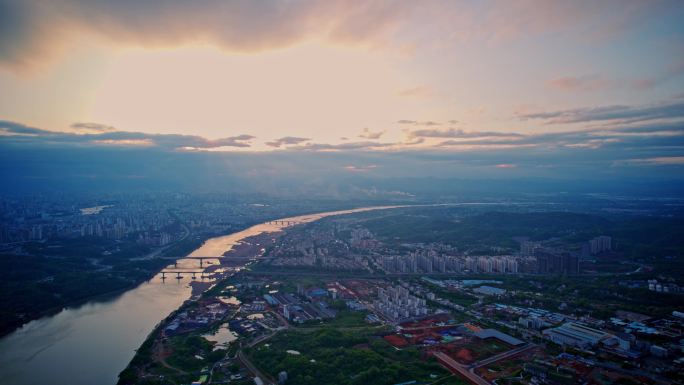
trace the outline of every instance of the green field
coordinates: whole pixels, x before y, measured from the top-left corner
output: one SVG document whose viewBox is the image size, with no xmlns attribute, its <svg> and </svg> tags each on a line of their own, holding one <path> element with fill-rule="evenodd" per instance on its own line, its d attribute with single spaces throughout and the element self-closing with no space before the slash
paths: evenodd
<svg viewBox="0 0 684 385">
<path fill-rule="evenodd" d="M 422 356 L 417 349 L 397 350 L 374 333 L 374 329 L 346 331 L 326 326 L 313 332 L 289 331 L 278 335 L 270 340 L 251 349 L 248 354 L 256 365 L 275 379 L 280 371 L 288 371 L 288 384 L 295 385 L 336 384 L 344 385 L 367 384 L 395 384 L 414 380 L 419 381 L 433 382 L 450 374 L 433 360 Z M 302 353 L 298 355 L 287 353 L 288 349 Z"/>
</svg>

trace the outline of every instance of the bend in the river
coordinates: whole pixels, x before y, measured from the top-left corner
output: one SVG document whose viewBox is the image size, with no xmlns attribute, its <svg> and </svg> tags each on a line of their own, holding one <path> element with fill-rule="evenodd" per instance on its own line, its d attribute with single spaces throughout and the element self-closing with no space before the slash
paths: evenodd
<svg viewBox="0 0 684 385">
<path fill-rule="evenodd" d="M 0 340 L 0 377 L 3 383 L 15 385 L 28 385 L 47 383 L 55 385 L 68 384 L 72 385 L 115 384 L 119 373 L 123 370 L 132 358 L 136 350 L 159 322 L 191 296 L 191 288 L 187 278 L 183 280 L 169 279 L 162 281 L 159 275 L 111 300 L 103 302 L 92 301 L 78 307 L 64 309 L 55 315 L 32 321 Z M 219 256 L 246 238 L 267 232 L 281 231 L 286 226 L 266 222 L 229 235 L 209 239 L 203 245 L 187 256 Z M 319 213 L 281 219 L 277 221 L 308 223 L 328 216 L 383 209 L 403 207 L 399 206 L 377 206 L 356 209 Z M 197 270 L 198 260 L 183 258 L 178 261 L 178 267 L 189 266 Z"/>
</svg>

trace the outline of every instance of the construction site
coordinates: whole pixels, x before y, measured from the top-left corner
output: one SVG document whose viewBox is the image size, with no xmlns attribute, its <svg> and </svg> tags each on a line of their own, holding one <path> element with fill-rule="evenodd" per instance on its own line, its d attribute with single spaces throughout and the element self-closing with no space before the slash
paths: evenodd
<svg viewBox="0 0 684 385">
<path fill-rule="evenodd" d="M 491 383 L 499 378 L 511 377 L 519 372 L 523 362 L 529 362 L 543 357 L 543 350 L 534 344 L 525 342 L 495 329 L 483 328 L 473 323 L 456 323 L 447 313 L 424 318 L 420 320 L 403 323 L 397 326 L 395 333 L 384 336 L 383 339 L 398 349 L 409 347 L 418 347 L 424 349 L 426 354 L 434 356 L 438 362 L 453 373 L 462 377 L 474 384 L 482 385 Z"/>
</svg>

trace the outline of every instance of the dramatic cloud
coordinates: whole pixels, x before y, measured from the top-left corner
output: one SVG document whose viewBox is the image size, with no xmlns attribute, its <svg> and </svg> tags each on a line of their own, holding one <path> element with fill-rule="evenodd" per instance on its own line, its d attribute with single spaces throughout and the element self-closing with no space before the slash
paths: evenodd
<svg viewBox="0 0 684 385">
<path fill-rule="evenodd" d="M 5 141 L 37 143 L 91 145 L 145 146 L 154 146 L 172 149 L 207 149 L 225 147 L 233 147 L 246 148 L 251 146 L 249 142 L 254 136 L 245 134 L 231 137 L 212 140 L 197 136 L 191 135 L 161 134 L 150 134 L 137 132 L 115 131 L 106 129 L 104 125 L 80 124 L 77 128 L 84 128 L 97 131 L 94 127 L 101 130 L 96 133 L 75 133 L 51 131 L 26 126 L 19 123 L 8 121 L 0 121 L 0 134 L 5 137 Z"/>
<path fill-rule="evenodd" d="M 89 123 L 83 122 L 78 122 L 69 126 L 77 132 L 84 133 L 95 133 L 110 132 L 117 131 L 115 127 L 107 125 L 97 123 L 87 122 Z"/>
<path fill-rule="evenodd" d="M 415 179 L 423 177 L 498 180 L 505 177 L 519 182 L 524 190 L 532 187 L 524 178 L 542 178 L 547 181 L 586 179 L 592 181 L 588 191 L 597 191 L 597 182 L 614 187 L 616 181 L 642 181 L 650 186 L 653 179 L 669 180 L 681 186 L 684 154 L 684 128 L 671 124 L 567 132 L 524 136 L 519 138 L 462 139 L 461 141 L 479 141 L 480 145 L 428 146 L 407 147 L 397 143 L 356 142 L 343 145 L 315 144 L 288 146 L 285 151 L 176 151 L 179 145 L 198 144 L 187 138 L 168 138 L 175 146 L 159 145 L 159 136 L 144 134 L 134 137 L 135 133 L 83 135 L 48 132 L 11 122 L 0 122 L 0 172 L 5 182 L 0 189 L 17 189 L 19 185 L 27 191 L 36 191 L 37 181 L 43 181 L 45 190 L 66 184 L 72 188 L 120 188 L 133 178 L 142 181 L 136 186 L 147 189 L 151 186 L 186 189 L 236 189 L 245 194 L 252 182 L 264 192 L 295 188 L 300 196 L 305 193 L 317 194 L 322 191 L 320 185 L 310 185 L 319 181 L 332 181 L 347 190 L 353 177 L 374 178 L 369 186 L 391 178 L 407 178 L 405 185 L 387 184 L 383 190 L 415 191 L 444 183 L 438 179 Z M 600 148 L 579 145 L 593 140 L 604 140 Z M 405 190 L 406 185 L 416 190 Z M 312 187 L 304 192 L 298 189 Z"/>
<path fill-rule="evenodd" d="M 56 168 L 48 159 L 36 166 L 33 154 L 44 153 L 65 171 L 91 175 L 88 169 L 105 160 L 98 173 L 117 172 L 117 165 L 128 162 L 127 176 L 146 168 L 151 176 L 165 164 L 163 178 L 190 180 L 204 167 L 211 172 L 204 182 L 217 183 L 216 170 L 231 168 L 234 175 L 252 175 L 260 182 L 297 173 L 306 181 L 321 177 L 344 179 L 378 176 L 515 176 L 531 173 L 559 179 L 571 174 L 601 179 L 618 169 L 648 177 L 653 170 L 681 179 L 684 153 L 684 97 L 656 102 L 682 90 L 684 67 L 682 44 L 684 7 L 681 0 L 607 0 L 599 2 L 550 0 L 494 1 L 391 0 L 387 1 L 313 0 L 0 0 L 0 116 L 16 121 L 0 121 L 0 165 L 7 174 L 52 176 Z M 247 127 L 264 141 L 247 134 L 216 139 L 235 127 Z M 522 112 L 511 121 L 510 111 L 521 105 L 535 105 L 538 110 Z M 74 162 L 63 154 L 89 154 Z M 63 128 L 60 133 L 36 127 Z M 21 162 L 24 174 L 14 170 Z"/>
<path fill-rule="evenodd" d="M 664 123 L 606 127 L 568 131 L 527 134 L 513 132 L 467 131 L 452 129 L 437 130 L 425 129 L 409 131 L 406 141 L 381 143 L 372 141 L 343 142 L 338 144 L 320 143 L 304 143 L 312 139 L 295 137 L 284 137 L 265 144 L 277 148 L 284 147 L 290 151 L 383 151 L 423 150 L 484 151 L 504 148 L 521 149 L 533 147 L 553 150 L 561 148 L 578 148 L 594 149 L 621 146 L 633 152 L 642 149 L 651 149 L 655 151 L 680 151 L 684 146 L 684 123 L 674 122 Z M 213 140 L 191 135 L 151 134 L 136 132 L 115 131 L 98 133 L 72 133 L 49 131 L 9 121 L 0 121 L 0 135 L 6 143 L 27 143 L 57 145 L 78 145 L 145 146 L 173 150 L 192 150 L 215 149 L 223 147 L 249 148 L 254 137 L 250 135 L 242 135 Z M 440 142 L 426 141 L 429 139 L 447 139 Z M 655 153 L 650 157 L 656 157 L 661 154 Z"/>
<path fill-rule="evenodd" d="M 193 136 L 190 137 L 194 138 L 198 138 L 199 148 L 229 147 L 251 147 L 251 145 L 247 142 L 255 138 L 254 136 L 246 134 L 241 135 L 213 140 L 208 140 L 204 138 Z M 179 136 L 182 138 L 187 138 L 190 136 Z M 167 135 L 158 135 L 161 136 L 169 136 Z"/>
<path fill-rule="evenodd" d="M 656 154 L 660 152 L 679 151 L 684 147 L 684 124 L 674 123 L 659 123 L 639 126 L 600 127 L 601 128 L 531 134 L 524 134 L 515 132 L 469 131 L 453 129 L 424 129 L 407 132 L 407 139 L 401 142 L 381 143 L 371 141 L 349 142 L 339 144 L 309 143 L 305 145 L 288 147 L 294 151 L 368 151 L 372 152 L 431 151 L 485 152 L 506 149 L 521 151 L 533 148 L 544 149 L 551 154 L 560 150 L 583 149 L 589 150 L 625 148 L 632 152 L 643 150 Z M 508 164 L 511 162 L 500 162 L 499 164 Z M 442 141 L 435 142 L 435 138 Z"/>
<path fill-rule="evenodd" d="M 147 147 L 155 146 L 155 142 L 150 139 L 97 139 L 90 142 L 97 145 L 103 145 L 120 146 L 129 147 L 131 146 L 136 147 L 140 146 Z"/>
<path fill-rule="evenodd" d="M 16 136 L 14 135 L 23 136 L 35 136 L 43 134 L 49 132 L 44 130 L 32 127 L 27 126 L 19 123 L 4 120 L 0 120 L 0 133 L 4 136 Z"/>
<path fill-rule="evenodd" d="M 389 41 L 402 50 L 419 43 L 411 38 L 411 30 L 420 28 L 425 42 L 437 38 L 448 39 L 508 40 L 528 35 L 549 33 L 587 35 L 600 38 L 621 32 L 650 17 L 667 13 L 677 2 L 606 1 L 597 3 L 554 1 L 494 2 L 474 6 L 466 2 L 426 2 L 404 1 L 368 2 L 335 0 L 321 1 L 238 0 L 234 1 L 213 0 L 119 1 L 91 0 L 0 0 L 0 63 L 24 67 L 46 61 L 46 57 L 60 51 L 79 37 L 94 36 L 118 44 L 146 46 L 173 46 L 195 43 L 215 45 L 229 51 L 252 52 L 284 47 L 311 40 L 325 40 L 340 44 L 377 45 Z"/>
<path fill-rule="evenodd" d="M 511 149 L 521 149 L 533 147 L 539 147 L 541 143 L 533 143 L 523 140 L 498 140 L 478 139 L 476 140 L 451 140 L 443 141 L 434 146 L 437 148 L 442 148 L 451 150 L 468 151 L 483 151 L 496 150 L 504 148 Z"/>
<path fill-rule="evenodd" d="M 366 139 L 377 139 L 381 138 L 386 131 L 371 132 L 369 128 L 364 128 L 362 132 L 358 137 Z"/>
<path fill-rule="evenodd" d="M 367 141 L 360 142 L 352 142 L 337 144 L 312 143 L 299 146 L 293 146 L 288 149 L 292 150 L 315 151 L 338 151 L 371 150 L 375 150 L 395 146 L 395 143 L 382 143 Z"/>
<path fill-rule="evenodd" d="M 495 137 L 521 137 L 522 135 L 518 133 L 506 132 L 495 132 L 487 131 L 489 132 L 477 131 L 465 131 L 461 129 L 455 129 L 452 128 L 448 129 L 421 129 L 408 132 L 410 137 L 435 138 L 472 138 Z"/>
<path fill-rule="evenodd" d="M 436 126 L 441 125 L 441 123 L 433 121 L 425 121 L 407 120 L 403 119 L 396 122 L 399 124 L 404 125 L 411 125 L 430 126 Z M 455 122 L 453 120 L 449 122 Z"/>
<path fill-rule="evenodd" d="M 525 135 L 521 134 L 505 133 L 500 137 L 473 136 L 471 140 L 468 136 L 459 137 L 439 143 L 437 147 L 456 149 L 482 150 L 504 148 L 526 148 L 535 147 L 551 149 L 566 148 L 580 148 L 593 149 L 604 148 L 608 146 L 622 146 L 634 151 L 640 148 L 649 148 L 657 147 L 660 151 L 667 147 L 677 151 L 684 143 L 684 124 L 668 123 L 652 125 L 579 130 Z"/>
<path fill-rule="evenodd" d="M 310 138 L 294 137 L 290 136 L 286 136 L 276 140 L 264 143 L 268 146 L 278 148 L 285 145 L 294 145 L 311 140 Z"/>
<path fill-rule="evenodd" d="M 301 175 L 307 179 L 345 175 L 384 176 L 456 176 L 491 177 L 535 175 L 554 178 L 621 175 L 664 176 L 681 179 L 684 155 L 684 124 L 670 122 L 533 134 L 507 133 L 503 136 L 481 136 L 451 132 L 452 137 L 428 137 L 428 139 L 449 139 L 436 143 L 417 136 L 414 143 L 404 142 L 380 143 L 376 141 L 343 142 L 339 144 L 307 143 L 284 145 L 285 151 L 195 151 L 191 158 L 186 157 L 188 150 L 204 150 L 234 147 L 248 147 L 252 135 L 242 135 L 216 140 L 187 135 L 160 135 L 119 131 L 96 134 L 82 134 L 48 131 L 9 121 L 0 121 L 0 156 L 7 165 L 17 160 L 16 154 L 88 153 L 90 159 L 99 159 L 100 154 L 110 153 L 106 166 L 96 172 L 103 173 L 130 162 L 129 153 L 149 154 L 166 159 L 184 169 L 184 175 L 192 175 L 209 164 L 211 173 L 222 167 L 230 167 L 236 175 L 248 174 L 260 180 L 267 175 Z M 85 173 L 69 168 L 82 166 L 70 164 L 54 172 Z M 59 163 L 61 159 L 50 159 L 46 164 Z M 286 137 L 281 141 L 292 143 L 296 141 Z M 140 170 L 136 165 L 126 175 Z M 212 182 L 216 176 L 206 179 Z M 124 156 L 120 150 L 127 149 Z"/>
<path fill-rule="evenodd" d="M 208 43 L 230 51 L 253 52 L 289 46 L 316 36 L 350 44 L 374 38 L 396 27 L 417 4 L 407 2 L 398 6 L 392 3 L 350 3 L 343 1 L 305 1 L 287 2 L 268 0 L 255 2 L 248 0 L 237 1 L 207 0 L 188 2 L 183 0 L 147 1 L 60 0 L 56 1 L 23 0 L 0 0 L 0 58 L 5 64 L 30 65 L 45 60 L 44 56 L 59 50 L 61 45 L 80 35 L 93 35 L 123 44 L 150 46 L 169 46 L 193 43 Z"/>
<path fill-rule="evenodd" d="M 667 119 L 684 118 L 684 100 L 676 100 L 649 105 L 637 106 L 613 105 L 615 106 L 592 107 L 564 110 L 534 113 L 521 113 L 517 115 L 522 119 L 531 119 L 542 120 L 548 124 L 582 123 L 589 122 L 612 121 L 623 123 L 631 123 L 661 119 Z"/>
</svg>

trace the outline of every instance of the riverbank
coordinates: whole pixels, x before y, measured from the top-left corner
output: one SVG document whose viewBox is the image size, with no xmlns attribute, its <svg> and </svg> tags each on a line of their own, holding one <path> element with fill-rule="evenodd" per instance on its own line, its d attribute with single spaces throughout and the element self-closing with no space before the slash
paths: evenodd
<svg viewBox="0 0 684 385">
<path fill-rule="evenodd" d="M 53 316 L 68 308 L 73 307 L 81 306 L 89 302 L 98 300 L 105 301 L 113 298 L 134 288 L 144 282 L 144 280 L 139 282 L 135 282 L 125 287 L 108 292 L 89 295 L 81 299 L 71 301 L 64 305 L 44 310 L 38 313 L 33 317 L 27 319 L 23 322 L 13 327 L 0 329 L 0 339 L 20 329 L 27 324 L 45 317 Z"/>
<path fill-rule="evenodd" d="M 69 281 L 59 283 L 66 290 L 73 286 L 75 287 L 67 292 L 82 295 L 48 308 L 36 310 L 39 306 L 39 301 L 29 301 L 32 305 L 31 311 L 22 313 L 23 317 L 20 322 L 0 323 L 0 339 L 20 329 L 31 322 L 58 314 L 66 309 L 79 307 L 93 301 L 106 301 L 111 300 L 124 293 L 135 288 L 154 277 L 170 263 L 169 258 L 180 259 L 209 239 L 214 236 L 209 234 L 193 234 L 198 238 L 191 240 L 185 240 L 150 251 L 147 255 L 154 255 L 154 258 L 137 257 L 127 258 L 130 266 L 123 264 L 113 269 L 109 269 L 98 272 L 82 272 L 80 276 L 72 274 L 73 284 L 69 285 Z M 59 295 L 59 291 L 52 291 L 52 295 Z M 11 295 L 11 291 L 3 294 Z M 48 284 L 54 281 L 44 283 Z"/>
<path fill-rule="evenodd" d="M 155 365 L 155 360 L 152 354 L 154 347 L 164 345 L 166 340 L 164 330 L 177 315 L 189 311 L 194 311 L 207 295 L 216 295 L 216 290 L 225 289 L 225 281 L 235 274 L 223 274 L 214 284 L 200 283 L 193 284 L 193 296 L 155 326 L 154 330 L 148 334 L 133 358 L 119 376 L 118 384 L 131 384 L 139 382 L 138 375 L 147 371 L 150 365 Z M 213 265 L 205 271 L 209 271 L 223 267 L 231 269 L 238 275 L 242 268 L 260 260 L 268 249 L 281 237 L 286 234 L 287 226 L 279 226 L 267 223 L 249 228 L 246 232 L 253 230 L 255 234 L 242 237 L 236 242 L 231 243 L 227 242 L 228 250 L 223 252 L 220 261 L 220 266 Z M 373 210 L 397 208 L 402 206 L 383 206 L 379 207 L 364 208 L 306 215 L 286 219 L 287 222 L 299 224 L 312 222 L 327 216 L 341 215 Z M 210 353 L 211 346 L 204 346 L 206 342 L 198 340 L 191 343 L 192 345 L 201 344 Z M 189 376 L 182 379 L 192 381 L 196 379 Z M 195 256 L 203 256 L 198 252 Z M 205 290 L 214 285 L 210 290 Z"/>
<path fill-rule="evenodd" d="M 283 229 L 278 231 L 270 232 L 266 232 L 252 236 L 247 237 L 229 250 L 222 254 L 224 258 L 221 258 L 221 264 L 224 265 L 228 264 L 233 259 L 256 259 L 262 256 L 265 249 L 271 245 L 287 231 Z"/>
<path fill-rule="evenodd" d="M 116 384 L 121 370 L 131 363 L 136 351 L 165 316 L 177 310 L 184 302 L 209 288 L 213 282 L 208 281 L 192 284 L 187 275 L 184 279 L 162 279 L 161 274 L 150 280 L 147 272 L 145 282 L 106 302 L 91 301 L 79 307 L 66 309 L 53 316 L 40 319 L 29 323 L 20 329 L 0 340 L 0 378 L 14 385 L 32 385 L 38 383 L 50 383 L 56 385 Z M 231 267 L 219 263 L 207 266 L 212 270 L 216 269 L 222 275 L 229 275 L 235 269 L 249 264 L 263 252 L 284 227 L 265 222 L 231 234 L 208 239 L 199 247 L 179 260 L 178 268 L 197 270 L 197 257 L 241 261 Z M 301 223 L 307 223 L 327 216 L 363 211 L 380 208 L 376 207 L 304 215 L 285 219 Z M 221 256 L 227 251 L 235 249 L 231 257 Z"/>
<path fill-rule="evenodd" d="M 269 247 L 274 244 L 277 239 L 286 233 L 286 229 L 272 232 L 266 232 L 252 236 L 246 237 L 235 245 L 232 246 L 230 250 L 224 252 L 222 258 L 219 259 L 219 264 L 210 264 L 203 270 L 212 278 L 213 282 L 201 281 L 194 280 L 190 282 L 193 297 L 200 295 L 207 290 L 212 287 L 215 282 L 225 279 L 235 271 L 250 264 L 259 260 L 263 255 L 265 250 Z"/>
</svg>

